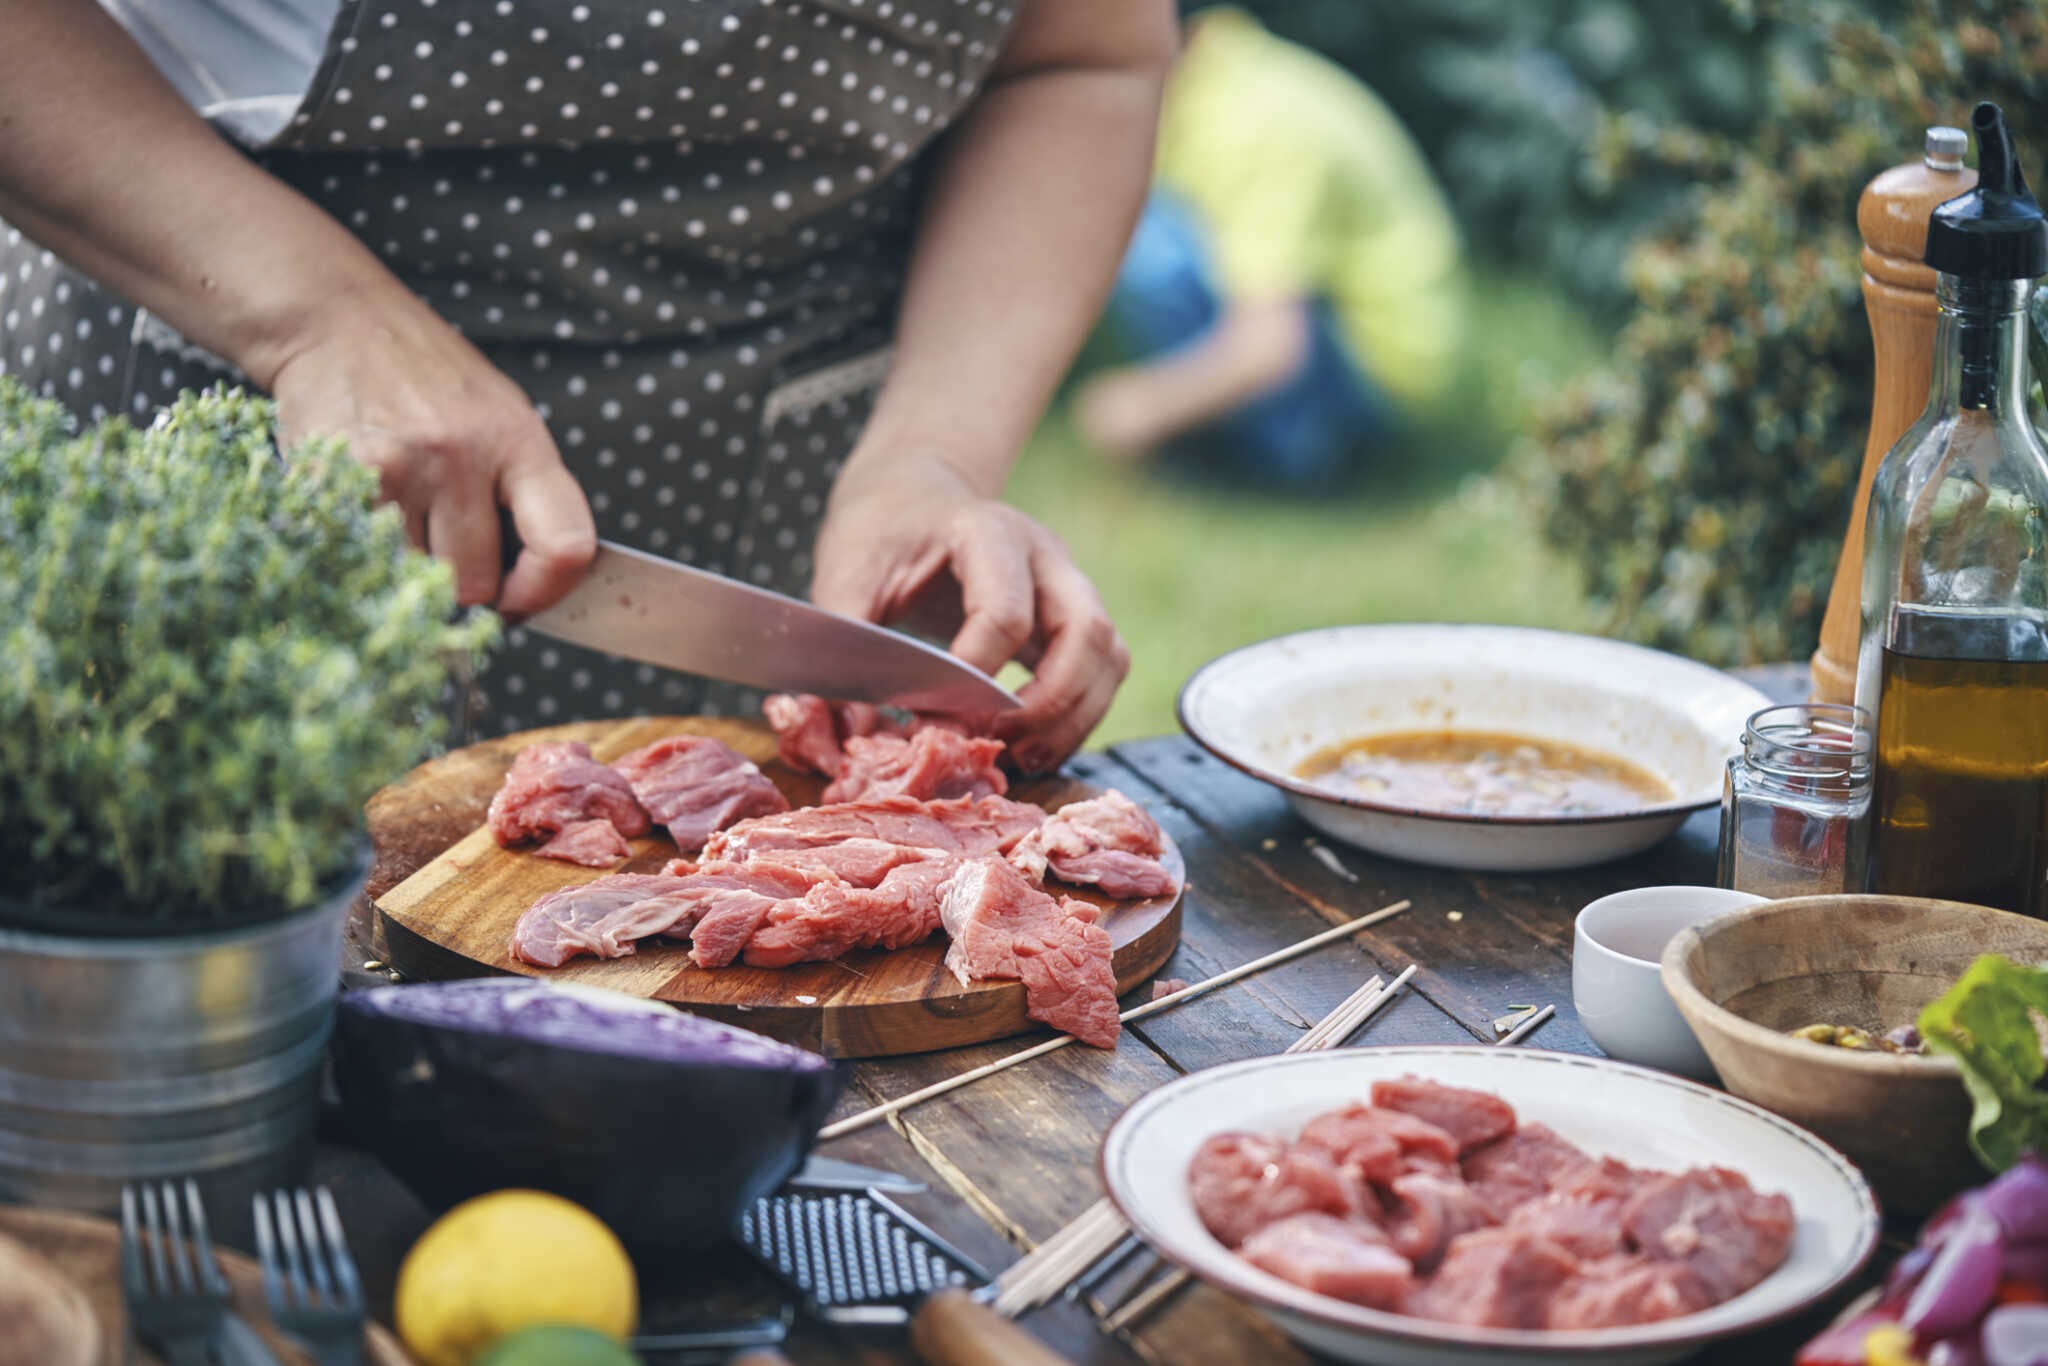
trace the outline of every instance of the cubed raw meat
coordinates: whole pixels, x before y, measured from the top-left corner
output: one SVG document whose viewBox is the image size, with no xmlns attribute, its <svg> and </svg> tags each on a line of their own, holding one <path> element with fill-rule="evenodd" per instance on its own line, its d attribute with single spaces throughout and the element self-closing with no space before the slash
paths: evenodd
<svg viewBox="0 0 2048 1366">
<path fill-rule="evenodd" d="M 1637 1256 L 1622 1255 L 1582 1262 L 1578 1272 L 1565 1282 L 1550 1303 L 1548 1326 L 1554 1329 L 1597 1329 L 1655 1322 L 1696 1312 L 1715 1302 L 1707 1286 L 1689 1266 L 1679 1262 L 1655 1261 Z"/>
<path fill-rule="evenodd" d="M 1406 1311 L 1443 1322 L 1480 1327 L 1522 1329 L 1546 1327 L 1554 1295 L 1577 1269 L 1577 1258 L 1545 1239 L 1507 1228 L 1488 1228 L 1456 1238 L 1435 1275 L 1409 1295 Z"/>
<path fill-rule="evenodd" d="M 1222 1244 L 1235 1249 L 1258 1229 L 1292 1215 L 1313 1211 L 1341 1216 L 1349 1213 L 1347 1199 L 1334 1167 L 1325 1156 L 1267 1136 L 1244 1133 L 1224 1133 L 1204 1141 L 1189 1165 L 1188 1178 L 1191 1198 L 1203 1223 Z"/>
<path fill-rule="evenodd" d="M 1436 1126 L 1399 1111 L 1356 1103 L 1316 1117 L 1303 1128 L 1298 1141 L 1305 1147 L 1322 1152 L 1339 1166 L 1356 1168 L 1375 1184 L 1386 1187 L 1403 1174 L 1418 1170 L 1455 1172 L 1457 1147 L 1451 1135 Z"/>
<path fill-rule="evenodd" d="M 1514 1132 L 1465 1155 L 1460 1165 L 1467 1181 L 1498 1218 L 1505 1220 L 1516 1206 L 1547 1193 L 1555 1182 L 1592 1161 L 1585 1153 L 1540 1123 L 1521 1124 Z"/>
<path fill-rule="evenodd" d="M 1784 1195 L 1759 1195 L 1739 1173 L 1723 1168 L 1702 1168 L 1648 1179 L 1623 1206 L 1623 1222 L 1627 1236 L 1642 1253 L 1656 1259 L 1683 1262 L 1697 1273 L 1718 1303 L 1750 1288 L 1781 1264 L 1789 1250 L 1795 1221 Z"/>
<path fill-rule="evenodd" d="M 1314 1292 L 1374 1308 L 1399 1311 L 1414 1282 L 1411 1265 L 1391 1249 L 1375 1228 L 1324 1213 L 1302 1213 L 1265 1225 L 1246 1238 L 1239 1251 L 1246 1260 L 1276 1276 Z"/>
<path fill-rule="evenodd" d="M 1450 1133 L 1456 1141 L 1461 1155 L 1513 1133 L 1517 1124 L 1513 1109 L 1497 1096 L 1473 1090 L 1450 1087 L 1411 1075 L 1397 1079 L 1373 1083 L 1371 1097 L 1374 1105 L 1411 1114 Z"/>
<path fill-rule="evenodd" d="M 1382 1221 L 1393 1247 L 1423 1272 L 1436 1266 L 1454 1240 L 1467 1233 L 1495 1224 L 1493 1213 L 1455 1172 L 1447 1175 L 1419 1172 L 1396 1178 L 1392 1184 L 1388 1209 Z"/>
</svg>

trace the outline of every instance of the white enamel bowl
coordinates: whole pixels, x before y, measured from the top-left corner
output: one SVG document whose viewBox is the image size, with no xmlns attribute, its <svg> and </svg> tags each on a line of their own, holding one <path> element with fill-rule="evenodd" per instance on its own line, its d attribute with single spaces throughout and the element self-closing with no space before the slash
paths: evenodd
<svg viewBox="0 0 2048 1366">
<path fill-rule="evenodd" d="M 1605 1059 L 1533 1050 L 1447 1045 L 1372 1047 L 1254 1059 L 1190 1074 L 1143 1096 L 1114 1123 L 1103 1140 L 1099 1163 L 1106 1192 L 1136 1233 L 1156 1252 L 1216 1287 L 1251 1303 L 1302 1344 L 1339 1360 L 1402 1366 L 1498 1366 L 1533 1360 L 1552 1366 L 1644 1366 L 1680 1360 L 1714 1340 L 1750 1331 L 1811 1307 L 1858 1274 L 1875 1249 L 1881 1217 L 1869 1187 L 1848 1160 L 1811 1134 L 1753 1105 L 1682 1079 Z M 1411 1073 L 1500 1095 L 1524 1122 L 1543 1122 L 1590 1153 L 1654 1169 L 1717 1165 L 1740 1171 L 1759 1191 L 1787 1195 L 1797 1223 L 1787 1261 L 1750 1291 L 1700 1313 L 1646 1326 L 1567 1332 L 1467 1328 L 1366 1308 L 1307 1291 L 1245 1263 L 1208 1234 L 1194 1208 L 1184 1175 L 1196 1150 L 1211 1136 L 1236 1129 L 1292 1138 L 1311 1117 L 1368 1095 L 1372 1082 Z"/>
<path fill-rule="evenodd" d="M 1301 818 L 1333 838 L 1385 855 L 1439 866 L 1484 870 L 1538 871 L 1600 863 L 1639 851 L 1672 833 L 1690 813 L 1719 802 L 1727 759 L 1738 752 L 1747 717 L 1771 701 L 1758 690 L 1718 670 L 1673 655 L 1603 638 L 1526 628 L 1473 625 L 1418 624 L 1337 627 L 1298 633 L 1242 648 L 1202 666 L 1182 688 L 1177 709 L 1185 731 L 1217 757 L 1282 790 Z M 1300 762 L 1329 746 L 1370 735 L 1443 728 L 1503 731 L 1590 747 L 1632 760 L 1666 779 L 1677 795 L 1667 801 L 1614 813 L 1525 817 L 1433 811 L 1347 796 L 1293 775 Z"/>
</svg>

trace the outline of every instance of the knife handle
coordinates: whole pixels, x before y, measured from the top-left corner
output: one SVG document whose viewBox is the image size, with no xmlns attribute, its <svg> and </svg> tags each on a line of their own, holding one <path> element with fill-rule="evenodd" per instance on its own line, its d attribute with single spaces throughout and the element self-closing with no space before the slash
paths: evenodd
<svg viewBox="0 0 2048 1366">
<path fill-rule="evenodd" d="M 911 1321 L 909 1335 L 913 1353 L 928 1366 L 1069 1366 L 1067 1359 L 959 1288 L 935 1292 L 919 1307 Z"/>
</svg>

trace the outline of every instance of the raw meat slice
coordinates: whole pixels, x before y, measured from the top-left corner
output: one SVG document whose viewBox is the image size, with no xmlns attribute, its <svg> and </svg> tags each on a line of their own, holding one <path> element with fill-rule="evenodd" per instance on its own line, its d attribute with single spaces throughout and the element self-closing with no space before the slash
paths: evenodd
<svg viewBox="0 0 2048 1366">
<path fill-rule="evenodd" d="M 770 909 L 745 943 L 744 961 L 757 967 L 784 967 L 797 962 L 832 960 L 858 948 L 898 948 L 921 941 L 939 929 L 941 887 L 960 865 L 948 857 L 901 863 L 871 888 L 828 881 L 815 887 L 800 900 L 787 901 Z M 767 856 L 743 866 L 760 866 Z"/>
<path fill-rule="evenodd" d="M 744 818 L 787 812 L 790 803 L 757 766 L 715 738 L 697 735 L 670 736 L 619 758 L 613 766 L 630 784 L 632 792 L 649 816 L 666 827 L 679 848 L 687 852 L 698 850 L 713 833 Z"/>
<path fill-rule="evenodd" d="M 701 967 L 719 967 L 731 963 L 772 908 L 808 894 L 816 880 L 796 871 L 771 865 L 706 864 L 688 876 L 689 890 L 677 895 L 688 900 L 688 913 L 665 933 L 672 938 L 690 938 L 692 961 Z"/>
<path fill-rule="evenodd" d="M 1383 1223 L 1394 1249 L 1413 1263 L 1419 1272 L 1436 1266 L 1452 1243 L 1462 1235 L 1495 1224 L 1495 1217 L 1475 1192 L 1456 1176 L 1417 1172 L 1395 1178 L 1391 1186 L 1392 1206 Z"/>
<path fill-rule="evenodd" d="M 985 797 L 1007 792 L 1007 780 L 997 766 L 1004 750 L 1003 741 L 965 736 L 942 726 L 923 726 L 907 737 L 889 734 L 850 737 L 844 742 L 842 767 L 822 796 L 826 803 L 908 796 L 924 800 Z"/>
<path fill-rule="evenodd" d="M 1157 861 L 1164 847 L 1164 836 L 1152 817 L 1123 794 L 1112 789 L 1095 798 L 1072 803 L 1049 815 L 1036 833 L 1026 836 L 1011 854 L 1012 862 L 1036 881 L 1050 874 L 1068 883 L 1097 885 L 1106 895 L 1122 899 L 1170 895 L 1179 889 L 1177 879 Z"/>
<path fill-rule="evenodd" d="M 1489 1228 L 1456 1238 L 1435 1275 L 1408 1297 L 1406 1312 L 1452 1324 L 1502 1328 L 1541 1328 L 1547 1324 L 1551 1304 L 1558 1291 L 1577 1268 L 1577 1261 L 1568 1251 L 1542 1238 L 1506 1228 Z"/>
<path fill-rule="evenodd" d="M 1467 1155 L 1461 1163 L 1464 1176 L 1499 1219 L 1506 1219 L 1516 1206 L 1547 1193 L 1556 1182 L 1592 1161 L 1586 1154 L 1541 1123 L 1522 1124 L 1512 1133 Z"/>
<path fill-rule="evenodd" d="M 1239 1250 L 1244 1259 L 1276 1276 L 1317 1293 L 1378 1309 L 1399 1310 L 1415 1282 L 1410 1264 L 1391 1249 L 1377 1229 L 1325 1213 L 1302 1213 L 1265 1225 L 1246 1238 Z"/>
<path fill-rule="evenodd" d="M 1626 1235 L 1641 1252 L 1652 1258 L 1686 1263 L 1702 1279 L 1717 1303 L 1752 1287 L 1782 1263 L 1789 1249 L 1794 1224 L 1788 1200 L 1782 1195 L 1759 1195 L 1739 1173 L 1723 1168 L 1704 1168 L 1650 1178 L 1626 1201 L 1622 1216 Z"/>
<path fill-rule="evenodd" d="M 924 802 L 904 796 L 887 799 L 807 807 L 776 815 L 745 820 L 713 836 L 704 847 L 705 860 L 745 861 L 759 851 L 819 849 L 860 838 L 975 857 L 991 853 L 1007 853 L 1046 817 L 1040 808 L 999 797 L 965 800 Z"/>
<path fill-rule="evenodd" d="M 1456 1173 L 1456 1141 L 1445 1131 L 1403 1112 L 1356 1103 L 1321 1115 L 1306 1124 L 1299 1137 L 1300 1145 L 1322 1152 L 1341 1168 L 1355 1168 L 1376 1185 L 1386 1186 L 1413 1169 Z"/>
<path fill-rule="evenodd" d="M 684 880 L 660 875 L 617 874 L 584 884 L 560 889 L 538 899 L 517 921 L 512 942 L 512 955 L 536 966 L 557 967 L 581 953 L 610 958 L 631 954 L 638 939 L 664 931 L 675 919 L 668 907 L 656 904 L 663 893 L 678 891 Z"/>
<path fill-rule="evenodd" d="M 1561 1287 L 1549 1305 L 1548 1326 L 1553 1329 L 1595 1329 L 1649 1323 L 1697 1312 L 1715 1302 L 1708 1287 L 1688 1265 L 1674 1262 L 1658 1262 L 1630 1255 L 1582 1262 L 1578 1272 Z"/>
<path fill-rule="evenodd" d="M 786 765 L 801 772 L 813 772 L 836 778 L 842 764 L 843 754 L 831 704 L 816 695 L 775 694 L 764 698 L 762 705 L 763 715 L 777 735 L 779 757 Z"/>
<path fill-rule="evenodd" d="M 593 819 L 608 819 L 627 839 L 647 833 L 649 820 L 624 777 L 594 759 L 588 745 L 576 740 L 528 745 L 517 754 L 505 781 L 489 805 L 488 824 L 499 845 L 510 847 L 555 834 L 568 825 Z"/>
<path fill-rule="evenodd" d="M 538 856 L 596 868 L 611 867 L 630 856 L 630 846 L 608 819 L 593 819 L 567 824 L 536 851 Z"/>
<path fill-rule="evenodd" d="M 1483 1092 L 1450 1087 L 1411 1075 L 1397 1079 L 1375 1082 L 1370 1091 L 1373 1105 L 1409 1113 L 1453 1135 L 1460 1156 L 1514 1132 L 1517 1123 L 1513 1109 L 1499 1097 Z"/>
<path fill-rule="evenodd" d="M 958 861 L 955 855 L 938 850 L 863 838 L 811 849 L 769 850 L 755 854 L 745 861 L 750 865 L 773 864 L 806 873 L 818 880 L 838 880 L 854 887 L 871 888 L 880 885 L 888 875 L 907 864 L 937 861 L 950 864 Z"/>
<path fill-rule="evenodd" d="M 940 909 L 943 926 L 952 940 L 945 964 L 962 983 L 993 978 L 1020 978 L 1025 984 L 1028 1015 L 1099 1047 L 1112 1047 L 1120 1032 L 1110 938 L 1094 921 L 1094 908 L 1078 901 L 1057 902 L 1001 858 L 993 855 L 965 862 L 945 886 Z"/>
<path fill-rule="evenodd" d="M 1333 1166 L 1325 1156 L 1263 1135 L 1236 1132 L 1217 1135 L 1204 1142 L 1190 1162 L 1188 1177 L 1191 1198 L 1204 1225 L 1223 1245 L 1235 1249 L 1260 1228 L 1292 1215 L 1313 1211 L 1342 1216 L 1348 1212 L 1346 1197 Z"/>
<path fill-rule="evenodd" d="M 1597 1259 L 1628 1252 L 1622 1225 L 1622 1207 L 1646 1176 L 1615 1159 L 1603 1159 L 1566 1171 L 1551 1187 L 1548 1193 L 1521 1203 L 1504 1222 L 1512 1228 L 1549 1238 L 1582 1259 Z"/>
</svg>

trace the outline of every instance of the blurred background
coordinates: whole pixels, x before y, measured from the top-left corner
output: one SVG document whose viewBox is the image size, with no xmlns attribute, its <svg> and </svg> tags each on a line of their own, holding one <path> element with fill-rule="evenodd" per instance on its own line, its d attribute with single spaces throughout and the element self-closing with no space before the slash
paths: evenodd
<svg viewBox="0 0 2048 1366">
<path fill-rule="evenodd" d="M 1107 439 L 1100 380 L 1146 358 L 1114 310 L 1015 475 L 1011 496 L 1070 540 L 1133 647 L 1134 673 L 1095 743 L 1174 730 L 1174 691 L 1196 665 L 1236 645 L 1318 624 L 1404 620 L 1492 621 L 1603 631 L 1727 664 L 1807 657 L 1818 631 L 1869 419 L 1872 358 L 1860 287 L 1854 202 L 1871 174 L 1917 156 L 1927 124 L 1964 124 L 1975 99 L 2003 103 L 2033 170 L 2048 143 L 2048 3 L 1697 0 L 1651 6 L 1616 0 L 1249 0 L 1229 25 L 1276 41 L 1268 85 L 1217 58 L 1169 95 L 1161 181 L 1187 159 L 1165 141 L 1195 128 L 1210 96 L 1273 122 L 1234 196 L 1227 168 L 1203 159 L 1163 196 L 1229 218 L 1239 203 L 1298 203 L 1299 214 L 1217 224 L 1224 303 L 1235 278 L 1272 278 L 1275 253 L 1353 261 L 1378 250 L 1370 277 L 1398 280 L 1373 203 L 1443 204 L 1461 250 L 1451 272 L 1347 304 L 1390 354 L 1420 335 L 1441 342 L 1428 384 L 1398 384 L 1398 417 L 1313 474 Z M 1335 130 L 1368 121 L 1387 110 L 1406 132 L 1345 141 Z M 1417 150 L 1413 181 L 1381 195 L 1370 181 Z"/>
</svg>

